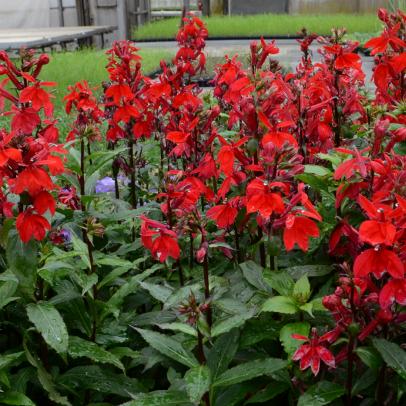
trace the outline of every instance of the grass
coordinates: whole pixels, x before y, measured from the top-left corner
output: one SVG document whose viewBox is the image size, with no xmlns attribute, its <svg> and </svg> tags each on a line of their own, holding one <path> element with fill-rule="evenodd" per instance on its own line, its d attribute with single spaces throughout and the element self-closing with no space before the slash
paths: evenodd
<svg viewBox="0 0 406 406">
<path fill-rule="evenodd" d="M 55 107 L 54 115 L 58 120 L 58 126 L 62 135 L 61 139 L 65 139 L 66 135 L 69 130 L 69 126 L 73 119 L 72 117 L 68 117 L 65 112 L 63 98 L 67 93 L 68 86 L 82 80 L 88 81 L 89 85 L 95 89 L 96 95 L 100 94 L 101 83 L 109 78 L 105 69 L 107 62 L 107 58 L 105 54 L 105 50 L 98 50 L 88 49 L 72 52 L 55 53 L 50 55 L 50 63 L 43 68 L 40 75 L 40 79 L 57 83 L 56 88 L 47 88 L 54 96 L 53 102 Z M 162 59 L 169 60 L 173 58 L 173 53 L 169 51 L 160 49 L 140 51 L 142 58 L 142 65 L 143 73 L 147 75 L 153 71 L 159 68 L 159 63 Z M 0 128 L 9 128 L 10 122 L 11 121 L 9 116 L 0 115 Z"/>
<path fill-rule="evenodd" d="M 92 87 L 100 87 L 101 83 L 109 78 L 105 69 L 107 62 L 107 58 L 104 50 L 92 50 L 90 49 L 73 52 L 57 53 L 52 54 L 50 63 L 44 67 L 40 77 L 44 80 L 56 82 L 57 86 L 53 93 L 55 97 L 54 101 L 56 110 L 62 107 L 63 102 L 63 98 L 67 91 L 68 86 L 82 80 L 87 80 Z M 153 49 L 139 52 L 142 57 L 142 66 L 144 75 L 150 73 L 159 67 L 160 60 L 164 59 L 168 60 L 172 58 L 172 53 L 166 50 Z"/>
<path fill-rule="evenodd" d="M 332 27 L 345 27 L 349 33 L 356 33 L 376 32 L 381 29 L 381 25 L 375 14 L 352 15 L 347 14 L 311 15 L 261 14 L 263 15 L 243 16 L 216 16 L 204 18 L 209 32 L 209 37 L 233 37 L 235 36 L 250 37 L 288 35 L 294 35 L 304 27 L 310 31 L 322 35 L 329 34 Z M 174 38 L 179 25 L 179 18 L 172 18 L 158 21 L 143 25 L 138 29 L 134 31 L 134 38 L 137 40 L 168 38 Z"/>
</svg>

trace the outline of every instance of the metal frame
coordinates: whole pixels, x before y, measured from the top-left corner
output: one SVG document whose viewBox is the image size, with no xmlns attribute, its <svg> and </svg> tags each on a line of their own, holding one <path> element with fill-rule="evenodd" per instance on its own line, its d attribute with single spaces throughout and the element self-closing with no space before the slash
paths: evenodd
<svg viewBox="0 0 406 406">
<path fill-rule="evenodd" d="M 64 48 L 67 43 L 75 42 L 98 35 L 100 35 L 103 47 L 104 43 L 104 34 L 113 32 L 118 27 L 110 26 L 82 26 L 80 27 L 69 27 L 70 31 L 78 29 L 76 30 L 78 31 L 70 34 L 63 34 L 63 31 L 67 31 L 68 27 L 62 27 L 62 29 L 56 27 L 49 30 L 53 33 L 49 35 L 46 34 L 46 30 L 42 29 L 34 30 L 36 29 L 30 29 L 29 31 L 33 32 L 37 31 L 44 38 L 32 40 L 23 40 L 25 41 L 18 40 L 18 35 L 13 39 L 10 35 L 13 31 L 18 32 L 23 34 L 27 33 L 27 29 L 19 30 L 3 30 L 11 40 L 9 43 L 0 43 L 0 49 L 11 51 L 20 49 L 21 47 L 38 48 L 43 48 L 55 45 L 60 45 Z M 52 35 L 59 30 L 62 34 Z M 2 30 L 0 30 L 0 42 L 2 38 Z"/>
</svg>

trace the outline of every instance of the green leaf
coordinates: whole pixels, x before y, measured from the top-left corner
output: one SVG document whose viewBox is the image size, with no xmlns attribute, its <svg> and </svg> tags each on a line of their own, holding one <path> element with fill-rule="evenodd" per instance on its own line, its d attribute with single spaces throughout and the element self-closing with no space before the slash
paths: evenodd
<svg viewBox="0 0 406 406">
<path fill-rule="evenodd" d="M 161 285 L 152 284 L 147 282 L 140 282 L 140 286 L 144 289 L 148 291 L 152 297 L 161 302 L 164 304 L 174 291 L 171 288 Z"/>
<path fill-rule="evenodd" d="M 286 314 L 295 314 L 299 310 L 295 302 L 292 298 L 284 296 L 275 296 L 265 301 L 262 307 L 261 312 L 276 312 Z"/>
<path fill-rule="evenodd" d="M 276 291 L 281 295 L 286 296 L 290 296 L 292 292 L 294 285 L 294 281 L 290 275 L 286 271 L 278 272 L 266 270 L 264 273 L 264 277 L 267 283 Z"/>
<path fill-rule="evenodd" d="M 264 375 L 269 375 L 286 367 L 287 361 L 281 359 L 269 358 L 267 359 L 255 360 L 241 364 L 226 371 L 222 374 L 214 381 L 213 385 L 214 387 L 223 386 L 228 386 L 232 385 L 249 380 Z"/>
<path fill-rule="evenodd" d="M 321 406 L 326 405 L 330 403 L 336 399 L 342 396 L 345 392 L 344 388 L 340 385 L 330 382 L 326 381 L 322 381 L 314 385 L 309 388 L 304 394 L 299 397 L 297 406 Z"/>
<path fill-rule="evenodd" d="M 322 160 L 326 160 L 332 163 L 334 168 L 335 167 L 337 166 L 342 162 L 342 158 L 340 158 L 336 152 L 335 154 L 330 152 L 330 154 L 323 153 L 319 153 L 315 155 Z"/>
<path fill-rule="evenodd" d="M 195 328 L 188 324 L 178 322 L 175 322 L 171 323 L 161 323 L 156 325 L 161 329 L 166 330 L 178 331 L 192 336 L 197 337 L 197 331 Z"/>
<path fill-rule="evenodd" d="M 19 281 L 15 275 L 9 270 L 8 270 L 0 275 L 0 279 L 3 283 L 0 284 L 0 310 L 9 303 L 19 298 L 13 296 L 17 289 Z"/>
<path fill-rule="evenodd" d="M 304 166 L 304 173 L 317 175 L 318 176 L 324 176 L 331 175 L 332 173 L 328 168 L 321 166 L 308 164 Z"/>
<path fill-rule="evenodd" d="M 226 333 L 235 328 L 242 326 L 245 322 L 245 321 L 249 319 L 253 316 L 254 312 L 252 311 L 246 313 L 234 315 L 224 320 L 219 321 L 214 323 L 211 330 L 211 337 L 216 337 L 222 334 Z"/>
<path fill-rule="evenodd" d="M 191 368 L 198 365 L 198 363 L 196 359 L 192 353 L 184 348 L 181 343 L 177 341 L 171 337 L 155 332 L 143 329 L 135 328 L 141 335 L 148 344 L 153 348 L 162 354 L 166 356 Z"/>
<path fill-rule="evenodd" d="M 207 357 L 207 364 L 211 371 L 213 381 L 222 373 L 227 370 L 228 366 L 233 359 L 236 352 L 238 348 L 239 334 L 239 330 L 235 329 L 219 337 L 215 342 Z"/>
<path fill-rule="evenodd" d="M 40 302 L 35 304 L 29 304 L 26 309 L 29 320 L 35 325 L 36 329 L 40 332 L 47 344 L 51 346 L 54 350 L 60 354 L 63 354 L 67 352 L 69 339 L 66 326 L 61 316 L 56 308 L 51 304 L 43 302 Z"/>
<path fill-rule="evenodd" d="M 307 275 L 303 275 L 295 284 L 293 290 L 293 296 L 297 302 L 302 303 L 306 303 L 311 294 L 310 285 Z"/>
<path fill-rule="evenodd" d="M 265 281 L 263 274 L 263 268 L 254 262 L 255 261 L 250 260 L 243 263 L 239 264 L 244 276 L 249 283 L 253 286 L 260 290 L 267 292 L 271 291 L 270 287 Z"/>
<path fill-rule="evenodd" d="M 313 303 L 311 302 L 307 303 L 306 303 L 300 306 L 299 305 L 300 310 L 307 312 L 312 318 L 313 316 Z"/>
<path fill-rule="evenodd" d="M 56 390 L 55 385 L 52 379 L 52 377 L 45 369 L 38 358 L 33 356 L 29 351 L 27 347 L 26 342 L 23 343 L 26 357 L 29 363 L 36 368 L 37 372 L 37 377 L 40 383 L 47 393 L 48 393 L 49 399 L 58 404 L 65 406 L 71 406 L 71 404 L 67 398 L 67 397 L 63 396 Z"/>
<path fill-rule="evenodd" d="M 72 252 L 79 256 L 82 260 L 83 262 L 89 270 L 91 269 L 91 265 L 88 252 L 87 245 L 79 238 L 76 235 L 72 230 L 71 233 L 71 240 L 73 248 Z"/>
<path fill-rule="evenodd" d="M 300 278 L 305 275 L 308 277 L 318 277 L 327 275 L 332 272 L 332 267 L 329 265 L 304 265 L 300 266 L 295 266 L 287 268 L 286 270 L 289 275 L 296 280 Z"/>
<path fill-rule="evenodd" d="M 280 331 L 280 341 L 281 341 L 285 351 L 287 354 L 292 355 L 302 343 L 302 342 L 293 338 L 291 334 L 298 334 L 308 336 L 311 325 L 307 322 L 298 322 L 294 323 L 285 324 Z"/>
<path fill-rule="evenodd" d="M 155 391 L 150 393 L 142 394 L 138 394 L 134 396 L 134 400 L 125 403 L 120 406 L 190 406 L 191 402 L 185 393 L 180 391 Z"/>
<path fill-rule="evenodd" d="M 388 366 L 394 370 L 404 379 L 406 379 L 406 352 L 398 345 L 392 342 L 382 339 L 375 338 L 372 340 L 375 348 L 377 349 Z"/>
<path fill-rule="evenodd" d="M 378 370 L 381 366 L 382 364 L 382 360 L 379 354 L 375 348 L 371 347 L 359 347 L 355 349 L 355 351 L 358 356 L 364 363 L 369 368 L 374 370 Z"/>
<path fill-rule="evenodd" d="M 15 231 L 11 231 L 8 236 L 7 240 L 6 253 L 7 261 L 10 269 L 17 278 L 19 282 L 19 292 L 25 297 L 29 299 L 33 299 L 35 290 L 37 266 L 38 258 L 37 253 L 38 249 L 38 245 L 36 241 L 32 240 L 25 244 L 20 239 L 20 238 Z"/>
<path fill-rule="evenodd" d="M 375 384 L 378 376 L 378 372 L 377 370 L 367 369 L 366 372 L 361 375 L 356 381 L 353 386 L 352 391 L 352 396 L 356 396 L 366 389 L 370 387 Z"/>
<path fill-rule="evenodd" d="M 80 366 L 72 368 L 59 378 L 58 383 L 69 388 L 74 391 L 92 390 L 103 393 L 115 394 L 126 398 L 130 398 L 132 394 L 146 390 L 145 389 L 142 384 L 136 379 L 128 377 L 122 374 L 117 374 L 112 372 L 108 369 L 93 365 L 89 365 L 87 366 Z"/>
<path fill-rule="evenodd" d="M 103 363 L 107 363 L 115 366 L 123 371 L 125 371 L 124 367 L 120 360 L 116 356 L 94 343 L 83 339 L 78 337 L 70 336 L 69 339 L 69 346 L 68 351 L 69 355 L 73 358 L 86 357 L 96 362 Z"/>
<path fill-rule="evenodd" d="M 27 406 L 35 406 L 35 404 L 33 401 L 23 394 L 18 392 L 12 391 L 8 391 L 0 394 L 0 403 L 6 405 Z"/>
<path fill-rule="evenodd" d="M 4 354 L 0 354 L 0 370 L 6 368 L 14 363 L 21 358 L 24 353 L 25 352 L 15 352 L 17 353 Z"/>
<path fill-rule="evenodd" d="M 201 399 L 205 393 L 209 391 L 211 379 L 210 374 L 210 369 L 205 365 L 200 365 L 193 368 L 186 372 L 184 379 L 186 383 L 186 390 L 192 403 L 199 404 Z"/>
<path fill-rule="evenodd" d="M 251 404 L 262 403 L 267 402 L 280 394 L 288 390 L 289 386 L 287 383 L 281 382 L 272 382 L 263 389 L 254 394 L 245 404 Z"/>
<path fill-rule="evenodd" d="M 155 266 L 147 270 L 140 274 L 136 275 L 132 277 L 114 293 L 106 303 L 106 309 L 103 313 L 101 319 L 104 319 L 108 314 L 112 313 L 117 316 L 120 312 L 120 307 L 127 296 L 131 294 L 134 294 L 139 286 L 139 283 L 154 273 L 154 272 L 163 266 L 159 263 L 158 266 Z"/>
</svg>

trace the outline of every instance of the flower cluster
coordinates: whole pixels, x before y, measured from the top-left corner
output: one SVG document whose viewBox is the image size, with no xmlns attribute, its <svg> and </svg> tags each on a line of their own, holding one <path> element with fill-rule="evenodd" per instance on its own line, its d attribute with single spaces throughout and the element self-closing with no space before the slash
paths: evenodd
<svg viewBox="0 0 406 406">
<path fill-rule="evenodd" d="M 53 116 L 53 107 L 50 94 L 44 89 L 55 83 L 40 81 L 39 75 L 44 65 L 50 61 L 47 55 L 35 56 L 33 51 L 22 50 L 20 66 L 11 60 L 5 51 L 0 51 L 0 76 L 7 76 L 0 88 L 0 97 L 5 115 L 11 116 L 11 123 L 9 131 L 3 128 L 0 132 L 0 171 L 2 179 L 1 204 L 2 214 L 8 217 L 13 217 L 17 212 L 16 227 L 23 242 L 28 242 L 31 238 L 42 240 L 51 227 L 47 213 L 54 215 L 56 205 L 53 193 L 57 188 L 52 177 L 64 172 L 64 165 L 62 157 L 65 152 L 58 143 L 58 133 Z M 17 199 L 13 198 L 17 194 Z"/>
</svg>

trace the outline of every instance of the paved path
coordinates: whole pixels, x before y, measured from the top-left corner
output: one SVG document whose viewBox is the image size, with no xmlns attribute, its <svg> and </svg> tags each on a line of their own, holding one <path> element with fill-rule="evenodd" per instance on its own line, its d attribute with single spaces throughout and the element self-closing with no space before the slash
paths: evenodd
<svg viewBox="0 0 406 406">
<path fill-rule="evenodd" d="M 232 39 L 230 40 L 207 40 L 205 50 L 209 56 L 222 56 L 227 54 L 231 56 L 237 53 L 241 55 L 249 53 L 249 45 L 252 40 L 238 40 Z M 297 65 L 301 57 L 300 49 L 296 40 L 276 40 L 276 43 L 280 50 L 280 54 L 272 56 L 279 60 L 282 65 L 293 68 Z M 176 41 L 159 41 L 157 42 L 137 42 L 137 46 L 141 48 L 158 48 L 171 50 L 175 50 L 177 46 Z M 364 70 L 367 76 L 367 80 L 369 81 L 371 77 L 373 64 L 373 58 L 362 55 L 362 62 Z M 317 46 L 313 46 L 312 48 L 314 60 L 319 62 L 320 58 L 317 52 Z"/>
</svg>

